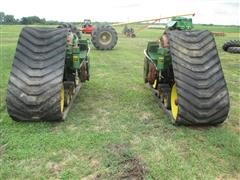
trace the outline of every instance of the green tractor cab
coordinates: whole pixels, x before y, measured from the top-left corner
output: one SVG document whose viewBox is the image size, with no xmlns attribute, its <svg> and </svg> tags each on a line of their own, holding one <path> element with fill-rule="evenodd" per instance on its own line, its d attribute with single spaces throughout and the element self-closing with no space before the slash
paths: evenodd
<svg viewBox="0 0 240 180">
<path fill-rule="evenodd" d="M 193 28 L 192 19 L 193 18 L 178 17 L 174 17 L 171 19 L 172 20 L 168 22 L 166 28 L 172 30 L 176 29 L 181 30 L 191 30 Z"/>
</svg>

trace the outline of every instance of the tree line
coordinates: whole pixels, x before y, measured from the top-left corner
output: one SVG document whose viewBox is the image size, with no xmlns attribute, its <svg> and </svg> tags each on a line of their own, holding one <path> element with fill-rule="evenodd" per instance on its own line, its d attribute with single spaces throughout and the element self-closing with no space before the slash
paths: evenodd
<svg viewBox="0 0 240 180">
<path fill-rule="evenodd" d="M 5 12 L 0 12 L 0 24 L 21 24 L 25 25 L 38 24 L 48 24 L 52 25 L 50 24 L 56 25 L 54 24 L 59 24 L 59 22 L 57 21 L 48 21 L 44 18 L 39 18 L 38 16 L 34 16 L 22 17 L 21 19 L 17 19 L 13 16 L 15 15 L 10 15 L 3 13 Z"/>
</svg>

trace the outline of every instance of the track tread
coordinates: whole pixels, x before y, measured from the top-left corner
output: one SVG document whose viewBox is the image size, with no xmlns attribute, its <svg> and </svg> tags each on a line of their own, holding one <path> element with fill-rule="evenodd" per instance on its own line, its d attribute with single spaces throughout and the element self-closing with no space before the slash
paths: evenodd
<svg viewBox="0 0 240 180">
<path fill-rule="evenodd" d="M 170 50 L 172 61 L 175 80 L 177 87 L 179 110 L 178 116 L 175 122 L 177 124 L 195 125 L 198 124 L 218 124 L 223 122 L 227 117 L 230 105 L 228 92 L 221 65 L 213 36 L 209 31 L 184 31 L 175 30 L 166 32 L 169 38 Z"/>
<path fill-rule="evenodd" d="M 25 27 L 20 34 L 11 72 L 9 80 L 6 102 L 9 115 L 16 121 L 31 121 L 46 120 L 50 121 L 61 120 L 63 119 L 63 114 L 60 110 L 60 92 L 62 85 L 65 61 L 65 56 L 66 40 L 68 29 L 64 28 L 58 29 L 54 28 L 39 28 Z"/>
</svg>

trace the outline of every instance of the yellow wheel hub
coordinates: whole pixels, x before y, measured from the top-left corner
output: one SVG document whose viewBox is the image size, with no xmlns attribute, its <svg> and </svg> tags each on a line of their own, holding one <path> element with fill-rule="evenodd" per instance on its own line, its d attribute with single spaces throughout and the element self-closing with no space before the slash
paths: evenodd
<svg viewBox="0 0 240 180">
<path fill-rule="evenodd" d="M 60 94 L 60 109 L 62 113 L 64 110 L 64 86 L 62 86 Z"/>
<path fill-rule="evenodd" d="M 179 107 L 178 109 L 178 99 L 177 94 L 176 83 L 172 86 L 171 93 L 171 107 L 172 115 L 175 121 L 177 119 L 178 111 Z"/>
</svg>

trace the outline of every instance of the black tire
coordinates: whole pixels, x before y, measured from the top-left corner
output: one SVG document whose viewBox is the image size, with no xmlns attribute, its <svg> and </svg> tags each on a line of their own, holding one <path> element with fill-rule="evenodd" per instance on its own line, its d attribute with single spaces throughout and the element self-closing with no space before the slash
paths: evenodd
<svg viewBox="0 0 240 180">
<path fill-rule="evenodd" d="M 92 33 L 92 40 L 91 38 L 92 43 L 96 49 L 101 50 L 110 50 L 114 48 L 116 46 L 118 39 L 117 33 L 115 29 L 109 25 L 100 25 L 95 28 L 94 29 Z M 110 37 L 106 39 L 106 40 L 102 38 L 106 36 L 107 37 Z"/>
<path fill-rule="evenodd" d="M 68 23 L 62 23 L 62 24 L 57 27 L 59 28 L 70 28 L 70 24 Z"/>
<path fill-rule="evenodd" d="M 174 30 L 166 32 L 169 40 L 170 50 L 171 55 L 174 75 L 177 91 L 178 112 L 177 117 L 175 120 L 175 124 L 184 124 L 188 125 L 207 124 L 215 125 L 223 122 L 227 118 L 230 104 L 229 101 L 229 96 L 221 65 L 213 36 L 209 31 L 182 31 Z"/>
<path fill-rule="evenodd" d="M 81 34 L 80 29 L 78 29 L 76 25 L 72 24 L 71 24 L 70 28 L 71 26 L 71 32 L 76 34 L 77 35 L 80 40 L 81 38 Z"/>
<path fill-rule="evenodd" d="M 232 53 L 240 53 L 240 47 L 229 47 L 227 50 L 227 52 Z"/>
<path fill-rule="evenodd" d="M 60 104 L 61 96 L 61 92 L 63 88 L 63 79 L 65 60 L 65 55 L 66 41 L 68 30 L 65 28 L 55 29 L 37 28 L 26 27 L 22 29 L 18 42 L 10 76 L 8 86 L 6 101 L 8 113 L 15 120 L 27 121 L 50 120 L 48 121 L 63 120 L 63 115 Z"/>
<path fill-rule="evenodd" d="M 79 37 L 77 38 L 81 39 L 81 33 L 79 29 L 78 29 L 76 25 L 69 23 L 62 23 L 64 24 L 60 24 L 60 25 L 56 27 L 59 28 L 66 28 L 72 30 L 70 31 L 74 33 Z"/>
<path fill-rule="evenodd" d="M 240 40 L 231 40 L 229 41 L 228 41 L 224 43 L 222 48 L 223 48 L 224 51 L 228 51 L 228 48 L 231 47 L 240 47 Z"/>
</svg>

